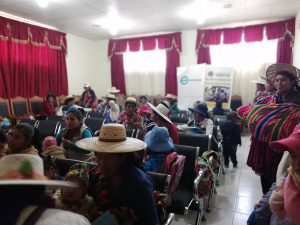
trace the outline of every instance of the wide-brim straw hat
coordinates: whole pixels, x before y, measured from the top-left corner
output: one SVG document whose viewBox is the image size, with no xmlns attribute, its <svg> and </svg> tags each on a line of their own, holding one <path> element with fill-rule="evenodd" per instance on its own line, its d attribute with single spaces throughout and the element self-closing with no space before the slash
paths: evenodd
<svg viewBox="0 0 300 225">
<path fill-rule="evenodd" d="M 38 186 L 61 187 L 76 187 L 76 184 L 71 182 L 54 180 L 49 180 L 44 174 L 44 170 L 43 161 L 41 157 L 35 155 L 25 154 L 14 154 L 10 155 L 3 156 L 0 160 L 0 185 L 27 185 Z"/>
<path fill-rule="evenodd" d="M 261 84 L 265 85 L 267 83 L 266 78 L 265 78 L 261 76 L 260 76 L 256 79 L 258 80 L 251 80 L 250 82 Z"/>
<path fill-rule="evenodd" d="M 120 90 L 115 87 L 111 87 L 110 89 L 107 89 L 108 93 L 116 94 L 121 92 L 120 91 Z"/>
<path fill-rule="evenodd" d="M 288 72 L 293 75 L 293 76 L 297 82 L 299 81 L 300 71 L 299 69 L 289 64 L 283 64 L 278 63 L 280 64 L 274 64 L 268 67 L 266 71 L 266 77 L 269 82 L 273 85 L 275 84 L 276 75 L 281 72 Z"/>
<path fill-rule="evenodd" d="M 161 117 L 165 120 L 170 123 L 172 123 L 172 122 L 168 117 L 169 109 L 162 104 L 160 104 L 156 107 L 149 102 L 147 102 L 147 103 L 153 111 L 154 111 Z"/>
<path fill-rule="evenodd" d="M 113 94 L 108 94 L 107 93 L 106 98 L 116 100 L 116 96 Z"/>
<path fill-rule="evenodd" d="M 103 124 L 101 128 L 99 133 L 99 137 L 86 138 L 76 142 L 76 146 L 85 150 L 90 151 L 102 153 L 126 153 L 139 151 L 144 149 L 148 146 L 146 143 L 138 139 L 134 138 L 126 137 L 126 131 L 124 125 L 118 124 Z"/>
</svg>

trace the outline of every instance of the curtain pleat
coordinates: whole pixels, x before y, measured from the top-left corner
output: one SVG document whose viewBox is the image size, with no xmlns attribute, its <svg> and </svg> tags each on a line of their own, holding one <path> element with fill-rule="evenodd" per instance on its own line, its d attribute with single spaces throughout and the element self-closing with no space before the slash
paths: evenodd
<svg viewBox="0 0 300 225">
<path fill-rule="evenodd" d="M 60 32 L 54 31 L 1 17 L 0 18 L 0 89 L 1 87 L 0 97 L 7 98 L 12 98 L 18 96 L 26 97 L 39 96 L 46 96 L 49 91 L 50 91 L 57 95 L 68 95 L 68 87 L 66 61 L 65 57 L 66 53 L 66 41 L 65 34 Z"/>
</svg>

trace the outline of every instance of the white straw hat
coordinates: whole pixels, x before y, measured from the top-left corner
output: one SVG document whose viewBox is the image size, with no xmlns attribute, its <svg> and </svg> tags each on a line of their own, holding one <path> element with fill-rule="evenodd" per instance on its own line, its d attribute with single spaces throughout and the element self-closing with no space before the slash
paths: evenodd
<svg viewBox="0 0 300 225">
<path fill-rule="evenodd" d="M 170 123 L 172 123 L 172 122 L 168 117 L 169 109 L 162 104 L 160 104 L 156 107 L 150 103 L 148 101 L 147 103 L 151 108 L 153 110 L 160 116 L 165 120 Z"/>
<path fill-rule="evenodd" d="M 251 80 L 250 82 L 261 84 L 265 85 L 267 81 L 265 80 L 267 79 L 261 76 L 260 76 L 256 79 L 258 80 Z"/>
<path fill-rule="evenodd" d="M 76 142 L 76 146 L 83 149 L 90 151 L 104 153 L 124 153 L 133 152 L 145 149 L 147 146 L 147 144 L 139 139 L 126 137 L 126 131 L 124 125 L 118 124 L 103 124 L 101 128 L 99 133 L 99 137 L 86 138 Z"/>
<path fill-rule="evenodd" d="M 39 186 L 37 185 L 46 186 L 69 187 L 76 187 L 77 185 L 71 182 L 54 180 L 49 180 L 44 174 L 44 170 L 43 161 L 41 157 L 35 155 L 25 154 L 12 154 L 4 156 L 0 159 L 0 185 L 30 185 Z"/>
<path fill-rule="evenodd" d="M 115 87 L 111 87 L 110 89 L 107 89 L 108 92 L 114 94 L 120 93 L 120 90 Z"/>
</svg>

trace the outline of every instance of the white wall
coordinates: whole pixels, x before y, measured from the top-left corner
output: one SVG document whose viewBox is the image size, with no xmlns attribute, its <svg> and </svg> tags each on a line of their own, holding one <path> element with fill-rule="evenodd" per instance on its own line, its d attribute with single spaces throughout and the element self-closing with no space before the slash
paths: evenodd
<svg viewBox="0 0 300 225">
<path fill-rule="evenodd" d="M 300 11 L 299 11 L 296 17 L 295 26 L 295 40 L 293 54 L 293 65 L 299 68 L 300 68 L 300 37 L 300 29 L 299 25 L 300 21 Z"/>
<path fill-rule="evenodd" d="M 69 34 L 67 36 L 68 49 L 67 60 L 68 81 L 69 87 L 69 94 L 81 94 L 83 90 L 83 84 L 87 82 L 91 84 L 92 88 L 96 91 L 97 96 L 104 96 L 106 93 L 106 89 L 111 86 L 110 71 L 110 65 L 109 60 L 107 57 L 107 50 L 108 40 L 100 41 L 93 41 Z"/>
<path fill-rule="evenodd" d="M 107 89 L 111 87 L 111 77 L 110 60 L 107 56 L 108 40 L 93 41 L 69 34 L 67 34 L 68 49 L 67 62 L 68 79 L 69 89 L 69 94 L 74 94 L 78 95 L 82 93 L 83 89 L 83 84 L 87 82 L 91 84 L 92 87 L 95 91 L 97 96 L 105 96 L 107 93 Z M 197 62 L 197 58 L 195 50 L 195 45 L 197 32 L 196 30 L 182 31 L 182 52 L 180 56 L 180 60 L 181 66 L 195 65 Z"/>
</svg>

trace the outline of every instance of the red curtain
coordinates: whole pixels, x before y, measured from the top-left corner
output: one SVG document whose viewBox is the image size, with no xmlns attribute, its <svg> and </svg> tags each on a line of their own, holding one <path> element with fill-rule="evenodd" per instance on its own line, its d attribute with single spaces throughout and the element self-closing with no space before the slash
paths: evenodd
<svg viewBox="0 0 300 225">
<path fill-rule="evenodd" d="M 147 51 L 148 50 L 154 50 L 156 47 L 156 42 L 159 49 L 166 49 L 166 74 L 165 79 L 166 81 L 165 92 L 177 95 L 177 68 L 180 64 L 180 59 L 179 55 L 181 51 L 181 32 L 154 36 L 132 38 L 126 39 L 109 40 L 108 49 L 108 55 L 111 59 L 111 71 L 112 85 L 119 89 L 120 89 L 121 93 L 126 94 L 125 79 L 124 67 L 123 62 L 123 58 L 122 54 L 126 51 L 128 45 L 128 50 L 133 52 L 141 50 L 141 42 L 142 44 L 142 49 Z"/>
<path fill-rule="evenodd" d="M 68 95 L 68 87 L 66 63 L 65 54 L 66 56 L 66 38 L 64 33 L 58 32 L 20 22 L 1 17 L 0 18 L 0 89 L 1 87 L 0 97 L 6 98 L 10 98 L 18 96 L 27 97 L 31 97 L 35 95 L 42 96 L 46 96 L 49 90 L 57 95 Z"/>
<path fill-rule="evenodd" d="M 223 33 L 223 43 L 226 44 L 240 43 L 242 39 L 242 35 L 244 32 L 244 38 L 246 42 L 263 41 L 263 34 L 264 28 L 266 31 L 266 36 L 268 40 L 278 39 L 277 54 L 277 63 L 292 63 L 292 49 L 294 36 L 295 22 L 295 18 L 288 20 L 265 24 L 255 25 L 243 27 L 230 28 L 220 29 L 206 29 L 198 30 L 196 43 L 197 61 L 199 63 L 204 63 L 211 64 L 209 46 L 212 45 L 219 45 L 221 42 L 221 36 Z"/>
</svg>

